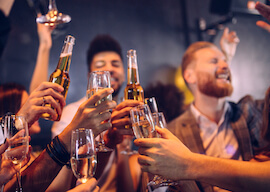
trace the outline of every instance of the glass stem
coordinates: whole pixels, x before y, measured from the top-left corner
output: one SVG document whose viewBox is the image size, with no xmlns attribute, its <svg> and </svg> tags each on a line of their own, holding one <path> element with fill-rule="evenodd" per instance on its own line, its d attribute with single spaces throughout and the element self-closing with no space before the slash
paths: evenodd
<svg viewBox="0 0 270 192">
<path fill-rule="evenodd" d="M 20 168 L 16 175 L 17 175 L 18 187 L 18 192 L 22 192 L 21 178 L 21 163 L 19 164 Z"/>
<path fill-rule="evenodd" d="M 57 11 L 57 8 L 55 0 L 49 0 L 49 11 L 53 11 L 51 10 L 56 11 Z"/>
</svg>

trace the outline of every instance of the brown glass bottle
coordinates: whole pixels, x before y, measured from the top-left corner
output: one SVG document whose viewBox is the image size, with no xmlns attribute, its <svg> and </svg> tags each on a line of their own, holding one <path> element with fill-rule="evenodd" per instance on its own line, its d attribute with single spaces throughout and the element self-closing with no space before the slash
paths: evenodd
<svg viewBox="0 0 270 192">
<path fill-rule="evenodd" d="M 124 96 L 125 100 L 133 100 L 144 101 L 144 93 L 143 89 L 140 84 L 139 77 L 138 69 L 137 60 L 136 50 L 132 50 L 132 49 L 128 51 L 127 55 L 128 59 L 127 76 L 127 85 L 124 91 Z M 125 128 L 130 129 L 130 126 L 125 126 Z"/>
<path fill-rule="evenodd" d="M 67 36 L 66 37 L 64 43 L 57 66 L 54 72 L 50 75 L 49 82 L 56 83 L 60 85 L 64 88 L 64 90 L 61 94 L 66 98 L 70 82 L 69 74 L 69 70 L 70 66 L 72 53 L 73 49 L 73 46 L 75 42 L 75 38 L 73 36 L 69 35 Z M 43 118 L 51 120 L 51 116 L 47 113 L 43 113 L 42 116 Z M 56 119 L 58 120 L 61 118 L 59 117 Z"/>
</svg>

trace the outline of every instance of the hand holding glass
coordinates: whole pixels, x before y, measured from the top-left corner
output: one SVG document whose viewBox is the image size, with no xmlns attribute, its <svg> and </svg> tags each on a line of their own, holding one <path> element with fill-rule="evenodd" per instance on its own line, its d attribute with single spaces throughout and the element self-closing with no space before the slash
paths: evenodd
<svg viewBox="0 0 270 192">
<path fill-rule="evenodd" d="M 28 152 L 29 146 L 29 141 L 28 124 L 23 116 L 18 116 L 14 115 L 10 115 L 5 117 L 4 130 L 4 134 L 5 138 L 9 140 L 9 146 L 5 153 L 6 157 L 11 160 L 14 165 L 19 165 L 20 167 L 22 162 L 26 157 Z M 15 191 L 21 192 L 23 191 L 21 181 L 21 170 L 19 170 L 16 175 L 17 175 L 18 187 Z"/>
<path fill-rule="evenodd" d="M 87 98 L 89 98 L 97 92 L 105 88 L 109 88 L 111 87 L 111 83 L 110 81 L 111 77 L 109 72 L 107 71 L 94 71 L 89 74 L 88 84 L 87 89 Z M 108 152 L 113 150 L 105 146 L 105 142 L 103 138 L 104 134 L 104 132 L 99 135 L 100 138 L 96 145 L 97 149 L 97 151 Z M 108 95 L 108 96 L 100 100 L 96 103 L 96 106 L 103 102 L 107 100 L 111 101 L 112 99 L 112 95 Z"/>
<path fill-rule="evenodd" d="M 80 128 L 73 131 L 72 130 L 71 143 L 71 164 L 72 170 L 77 179 L 81 180 L 82 183 L 86 183 L 90 178 L 92 178 L 95 173 L 97 163 L 95 150 L 93 133 L 91 129 Z"/>
</svg>

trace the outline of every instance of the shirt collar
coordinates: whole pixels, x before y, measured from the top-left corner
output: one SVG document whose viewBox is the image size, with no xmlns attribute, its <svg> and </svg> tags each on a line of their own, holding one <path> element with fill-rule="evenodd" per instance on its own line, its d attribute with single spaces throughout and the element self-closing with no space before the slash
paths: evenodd
<svg viewBox="0 0 270 192">
<path fill-rule="evenodd" d="M 200 124 L 200 122 L 210 121 L 207 117 L 200 112 L 195 106 L 193 102 L 190 107 L 191 111 L 195 118 L 197 123 Z M 231 111 L 231 108 L 228 102 L 226 101 L 224 105 L 224 107 L 222 115 L 220 120 L 218 124 L 219 125 L 221 125 L 224 121 L 226 116 L 225 115 Z"/>
</svg>

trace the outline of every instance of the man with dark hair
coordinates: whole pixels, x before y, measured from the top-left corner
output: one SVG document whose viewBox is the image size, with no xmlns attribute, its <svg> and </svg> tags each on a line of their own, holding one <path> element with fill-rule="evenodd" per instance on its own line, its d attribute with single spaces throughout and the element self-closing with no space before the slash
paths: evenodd
<svg viewBox="0 0 270 192">
<path fill-rule="evenodd" d="M 118 100 L 117 96 L 123 84 L 125 77 L 124 68 L 123 66 L 121 48 L 118 42 L 109 35 L 97 35 L 91 42 L 89 48 L 87 52 L 87 64 L 88 72 L 97 71 L 109 71 L 111 76 L 111 86 L 114 90 L 113 96 L 113 100 L 117 101 Z M 87 99 L 84 96 L 83 98 L 75 102 L 68 105 L 63 109 L 63 113 L 60 121 L 53 124 L 52 131 L 52 137 L 54 137 L 60 133 L 72 119 L 81 103 L 82 103 Z"/>
<path fill-rule="evenodd" d="M 97 71 L 109 71 L 111 76 L 111 86 L 114 90 L 113 97 L 113 101 L 118 101 L 118 94 L 125 79 L 124 67 L 123 66 L 121 48 L 118 42 L 109 35 L 97 35 L 92 41 L 87 52 L 87 60 L 88 72 Z M 128 170 L 122 168 L 128 163 L 128 155 L 126 158 L 118 154 L 119 150 L 114 150 L 111 154 L 107 164 L 103 172 L 98 181 L 98 186 L 100 186 L 100 191 L 114 191 L 112 192 L 120 191 L 123 187 L 127 185 L 127 188 L 131 188 L 132 183 L 123 181 L 128 179 L 127 173 L 129 174 Z M 118 105 L 113 111 L 111 118 L 112 128 L 108 130 L 104 137 L 105 142 L 108 147 L 115 149 L 119 143 L 123 141 L 123 136 L 119 134 L 118 129 L 124 128 L 125 124 L 130 123 L 128 115 L 130 108 L 139 104 L 139 101 L 127 100 Z M 67 105 L 64 109 L 60 121 L 53 124 L 52 131 L 52 136 L 54 137 L 62 132 L 63 129 L 69 124 L 78 108 L 86 99 L 86 96 L 78 101 Z M 59 178 L 61 178 L 60 174 Z"/>
</svg>

